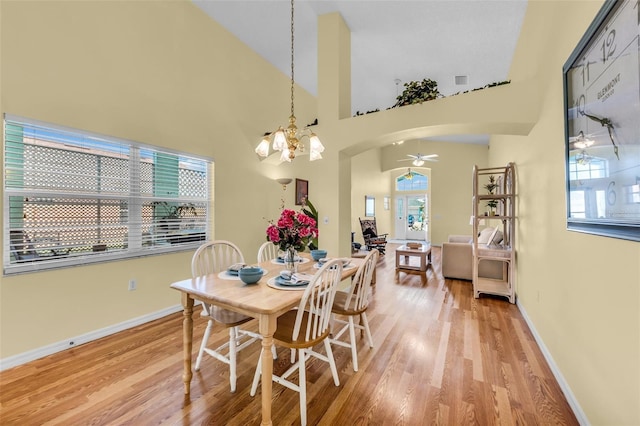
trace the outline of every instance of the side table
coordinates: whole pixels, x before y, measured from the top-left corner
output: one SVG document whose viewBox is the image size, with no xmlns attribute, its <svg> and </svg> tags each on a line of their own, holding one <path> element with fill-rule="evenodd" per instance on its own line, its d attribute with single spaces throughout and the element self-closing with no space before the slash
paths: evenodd
<svg viewBox="0 0 640 426">
<path fill-rule="evenodd" d="M 396 280 L 398 280 L 399 272 L 401 271 L 407 273 L 418 273 L 423 279 L 423 283 L 426 279 L 426 273 L 428 265 L 431 264 L 431 245 L 428 243 L 421 245 L 417 248 L 408 247 L 407 245 L 403 245 L 397 248 L 395 253 L 396 267 L 395 265 Z M 411 257 L 419 257 L 419 265 L 411 265 L 409 259 Z"/>
</svg>

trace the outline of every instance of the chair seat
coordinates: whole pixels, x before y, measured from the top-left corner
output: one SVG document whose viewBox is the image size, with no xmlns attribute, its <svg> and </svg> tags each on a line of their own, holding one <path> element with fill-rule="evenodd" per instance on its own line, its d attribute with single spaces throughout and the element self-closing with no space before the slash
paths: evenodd
<svg viewBox="0 0 640 426">
<path fill-rule="evenodd" d="M 227 327 L 234 327 L 248 322 L 253 319 L 252 317 L 239 313 L 215 306 L 210 305 L 208 309 L 212 309 L 210 316 L 217 322 Z"/>
<path fill-rule="evenodd" d="M 349 316 L 354 316 L 366 311 L 367 307 L 361 309 L 357 309 L 355 305 L 356 299 L 354 296 L 347 307 L 346 303 L 349 293 L 342 291 L 337 291 L 335 296 L 334 303 L 332 308 L 332 312 L 337 314 Z"/>
<path fill-rule="evenodd" d="M 278 345 L 290 348 L 306 348 L 315 346 L 329 335 L 330 329 L 327 328 L 326 332 L 318 336 L 317 338 L 306 341 L 304 339 L 304 331 L 309 317 L 307 311 L 304 312 L 302 322 L 300 336 L 303 339 L 295 341 L 292 339 L 293 331 L 298 310 L 290 310 L 277 318 L 277 328 L 273 337 Z"/>
</svg>

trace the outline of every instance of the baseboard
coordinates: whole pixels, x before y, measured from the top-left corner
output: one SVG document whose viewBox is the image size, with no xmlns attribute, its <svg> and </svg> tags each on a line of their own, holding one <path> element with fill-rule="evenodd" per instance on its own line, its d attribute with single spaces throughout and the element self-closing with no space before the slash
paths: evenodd
<svg viewBox="0 0 640 426">
<path fill-rule="evenodd" d="M 121 323 L 87 333 L 26 352 L 3 359 L 0 359 L 0 371 L 8 369 L 55 353 L 60 352 L 103 337 L 158 319 L 182 310 L 182 305 L 175 305 L 146 315 L 128 320 Z"/>
<path fill-rule="evenodd" d="M 549 366 L 555 378 L 559 385 L 580 425 L 588 426 L 590 424 L 586 415 L 574 395 L 555 362 L 551 354 L 545 345 L 541 337 L 538 333 L 522 305 L 517 301 L 517 306 L 532 333 L 534 338 Z"/>
</svg>

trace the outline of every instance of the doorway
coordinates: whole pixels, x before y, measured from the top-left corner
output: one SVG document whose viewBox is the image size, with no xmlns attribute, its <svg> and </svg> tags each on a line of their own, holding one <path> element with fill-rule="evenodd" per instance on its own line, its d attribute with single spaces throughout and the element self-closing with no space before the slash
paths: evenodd
<svg viewBox="0 0 640 426">
<path fill-rule="evenodd" d="M 395 239 L 408 240 L 428 241 L 429 207 L 428 198 L 428 194 L 417 194 L 415 195 L 404 195 L 396 196 L 395 206 L 396 210 L 395 221 Z"/>
</svg>

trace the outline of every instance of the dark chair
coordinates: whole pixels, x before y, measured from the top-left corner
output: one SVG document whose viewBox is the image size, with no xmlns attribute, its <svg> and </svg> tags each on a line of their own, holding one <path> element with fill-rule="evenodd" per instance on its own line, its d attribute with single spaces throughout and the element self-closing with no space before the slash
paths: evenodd
<svg viewBox="0 0 640 426">
<path fill-rule="evenodd" d="M 384 254 L 387 242 L 386 238 L 388 234 L 378 234 L 376 224 L 376 219 L 363 219 L 359 218 L 363 235 L 364 240 L 367 250 L 371 250 L 376 249 L 381 253 L 379 254 Z"/>
</svg>

